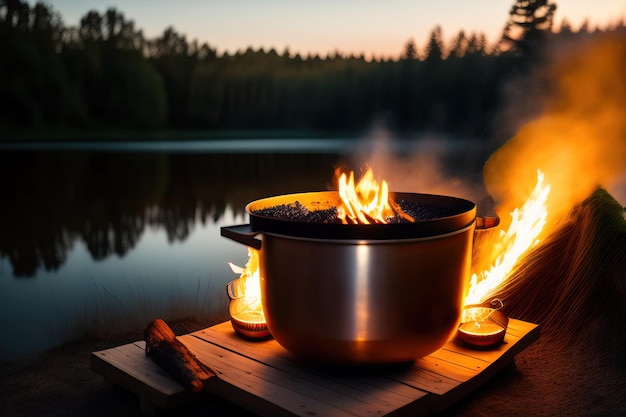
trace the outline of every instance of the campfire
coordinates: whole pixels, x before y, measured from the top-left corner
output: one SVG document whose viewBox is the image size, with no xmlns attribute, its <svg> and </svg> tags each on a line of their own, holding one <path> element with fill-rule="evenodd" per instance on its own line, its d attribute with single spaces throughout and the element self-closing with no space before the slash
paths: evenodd
<svg viewBox="0 0 626 417">
<path fill-rule="evenodd" d="M 525 252 L 537 244 L 547 216 L 545 204 L 551 187 L 544 183 L 544 174 L 537 169 L 537 180 L 535 188 L 523 206 L 511 212 L 508 230 L 500 230 L 499 237 L 488 257 L 493 260 L 489 269 L 473 273 L 461 306 L 474 306 L 462 310 L 460 331 L 465 342 L 485 346 L 487 341 L 494 343 L 502 340 L 507 327 L 501 312 L 494 314 L 497 309 L 478 307 L 481 303 L 488 303 L 490 294 L 503 285 L 514 265 Z M 288 221 L 295 219 L 299 222 L 324 224 L 339 223 L 343 225 L 358 225 L 364 228 L 383 225 L 402 224 L 412 224 L 446 217 L 449 213 L 443 208 L 421 202 L 396 200 L 390 195 L 387 181 L 376 181 L 372 170 L 368 167 L 358 182 L 354 181 L 354 172 L 336 172 L 339 199 L 335 204 L 318 204 L 314 210 L 297 200 L 288 204 L 284 203 L 255 210 L 253 214 L 267 217 L 286 216 Z M 251 258 L 245 269 L 241 270 L 241 275 L 237 282 L 242 281 L 255 290 L 252 296 L 247 296 L 242 286 L 242 297 L 234 297 L 230 289 L 231 307 L 235 301 L 241 305 L 240 310 L 249 316 L 251 312 L 255 312 L 255 318 L 251 324 L 257 328 L 266 325 L 259 291 L 261 275 L 259 271 L 260 264 L 257 252 L 250 250 Z M 241 319 L 231 312 L 233 326 L 241 334 Z M 245 336 L 254 337 L 249 331 Z M 494 322 L 493 317 L 501 317 Z M 258 334 L 265 336 L 265 331 Z"/>
</svg>

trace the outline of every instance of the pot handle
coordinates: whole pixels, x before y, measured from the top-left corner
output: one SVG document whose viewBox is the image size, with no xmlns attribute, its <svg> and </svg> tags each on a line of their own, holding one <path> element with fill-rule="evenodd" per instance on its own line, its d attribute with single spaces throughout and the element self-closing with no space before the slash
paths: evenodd
<svg viewBox="0 0 626 417">
<path fill-rule="evenodd" d="M 496 216 L 476 216 L 476 230 L 484 230 L 494 228 L 499 225 L 500 221 L 500 218 Z"/>
<path fill-rule="evenodd" d="M 262 233 L 261 232 L 255 231 L 250 224 L 242 224 L 244 225 L 228 226 L 220 227 L 221 235 L 225 237 L 255 249 L 260 250 L 263 242 L 255 237 Z"/>
</svg>

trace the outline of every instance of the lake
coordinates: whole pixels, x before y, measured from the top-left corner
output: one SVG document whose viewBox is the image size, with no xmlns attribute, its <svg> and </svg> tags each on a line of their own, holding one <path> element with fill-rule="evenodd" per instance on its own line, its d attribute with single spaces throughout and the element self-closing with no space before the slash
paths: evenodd
<svg viewBox="0 0 626 417">
<path fill-rule="evenodd" d="M 304 139 L 246 139 L 143 142 L 50 142 L 0 145 L 0 323 L 4 336 L 0 340 L 0 359 L 33 354 L 72 340 L 121 335 L 144 326 L 156 316 L 171 320 L 202 316 L 228 319 L 225 285 L 236 277 L 227 262 L 243 266 L 248 259 L 247 248 L 220 236 L 220 226 L 248 223 L 244 208 L 249 201 L 280 194 L 333 189 L 334 169 L 340 166 L 358 171 L 368 163 L 378 178 L 387 180 L 392 191 L 444 193 L 472 199 L 479 204 L 479 211 L 492 209 L 482 187 L 480 172 L 490 147 L 477 141 L 391 140 L 385 137 L 369 137 L 361 139 L 346 138 Z"/>
</svg>

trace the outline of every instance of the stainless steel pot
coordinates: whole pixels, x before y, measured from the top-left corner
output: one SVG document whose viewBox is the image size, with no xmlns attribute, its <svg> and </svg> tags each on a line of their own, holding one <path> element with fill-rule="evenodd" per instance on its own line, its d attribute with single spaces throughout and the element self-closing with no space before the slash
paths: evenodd
<svg viewBox="0 0 626 417">
<path fill-rule="evenodd" d="M 410 361 L 439 349 L 451 337 L 458 327 L 465 289 L 469 277 L 476 208 L 473 202 L 453 197 L 407 193 L 391 193 L 396 201 L 404 199 L 442 206 L 452 215 L 408 224 L 367 225 L 311 224 L 257 216 L 254 211 L 284 203 L 298 201 L 310 209 L 321 209 L 339 205 L 339 197 L 337 192 L 317 192 L 286 195 L 258 200 L 247 205 L 246 210 L 250 217 L 250 224 L 221 228 L 222 235 L 260 250 L 262 304 L 270 332 L 281 345 L 294 354 L 305 359 L 329 363 L 354 364 L 382 364 Z"/>
</svg>

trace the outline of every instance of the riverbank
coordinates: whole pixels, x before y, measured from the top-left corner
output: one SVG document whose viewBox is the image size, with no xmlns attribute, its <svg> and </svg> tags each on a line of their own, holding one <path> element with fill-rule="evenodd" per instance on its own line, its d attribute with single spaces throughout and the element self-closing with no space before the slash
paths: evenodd
<svg viewBox="0 0 626 417">
<path fill-rule="evenodd" d="M 548 416 L 582 415 L 589 416 L 625 416 L 626 410 L 626 373 L 608 360 L 612 355 L 601 355 L 597 349 L 584 349 L 579 345 L 563 346 L 557 338 L 541 336 L 539 340 L 518 355 L 513 363 L 491 379 L 484 386 L 444 414 L 449 417 Z M 90 353 L 140 339 L 141 335 L 132 334 L 122 339 L 86 341 L 65 345 L 36 357 L 0 365 L 0 415 L 8 417 L 43 416 L 140 416 L 138 397 L 120 388 L 111 386 L 90 369 Z M 214 397 L 205 396 L 200 403 L 173 412 L 177 416 L 253 416 L 254 414 Z M 177 334 L 196 330 L 211 323 L 184 322 L 171 324 Z"/>
<path fill-rule="evenodd" d="M 320 139 L 335 138 L 349 138 L 354 139 L 363 138 L 369 132 L 353 130 L 287 129 L 167 129 L 139 130 L 106 128 L 98 129 L 52 129 L 48 128 L 32 129 L 9 128 L 0 133 L 0 143 L 55 142 L 97 142 L 110 143 L 130 141 L 140 141 L 157 143 L 164 141 L 198 141 L 252 139 L 280 139 L 291 140 L 316 138 Z M 395 137 L 411 137 L 418 136 L 415 132 L 388 132 Z"/>
</svg>

